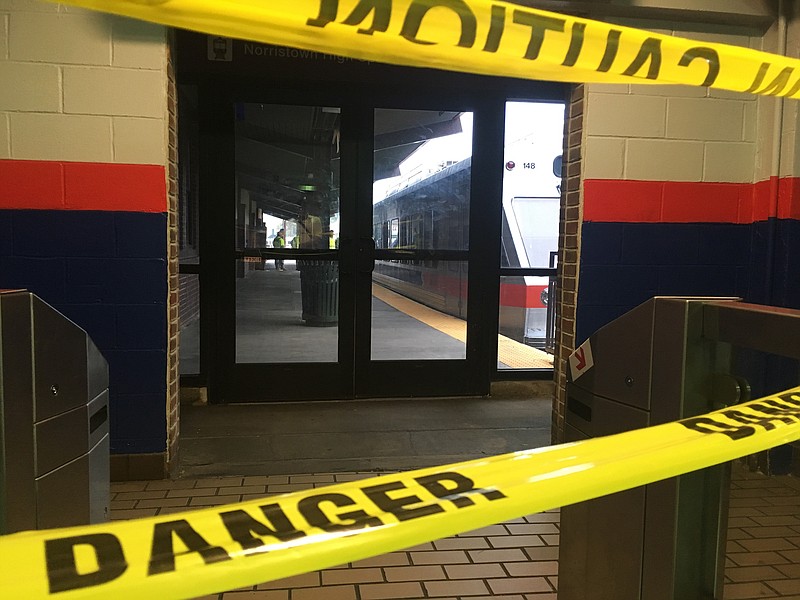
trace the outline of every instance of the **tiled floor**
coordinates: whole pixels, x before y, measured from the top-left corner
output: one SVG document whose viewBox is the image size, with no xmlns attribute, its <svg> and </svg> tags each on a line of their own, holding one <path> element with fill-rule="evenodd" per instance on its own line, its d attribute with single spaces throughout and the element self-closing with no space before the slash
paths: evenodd
<svg viewBox="0 0 800 600">
<path fill-rule="evenodd" d="M 441 600 L 495 598 L 507 600 L 555 600 L 558 581 L 559 512 L 555 511 L 530 516 L 344 566 L 211 596 L 219 600 L 362 600 L 436 598 Z M 732 487 L 726 577 L 725 600 L 776 598 L 800 600 L 800 482 L 791 477 L 766 477 L 736 468 Z M 112 519 L 122 519 L 171 513 L 196 507 L 229 503 L 369 477 L 372 473 L 342 473 L 330 474 L 230 477 L 112 484 Z"/>
</svg>

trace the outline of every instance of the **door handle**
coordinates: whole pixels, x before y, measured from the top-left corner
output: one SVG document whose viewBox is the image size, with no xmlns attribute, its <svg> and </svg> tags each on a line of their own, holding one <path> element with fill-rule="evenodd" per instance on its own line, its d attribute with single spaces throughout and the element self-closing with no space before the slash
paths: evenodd
<svg viewBox="0 0 800 600">
<path fill-rule="evenodd" d="M 359 238 L 357 249 L 357 271 L 360 273 L 373 273 L 375 265 L 374 254 L 376 246 L 374 239 L 370 238 Z"/>
</svg>

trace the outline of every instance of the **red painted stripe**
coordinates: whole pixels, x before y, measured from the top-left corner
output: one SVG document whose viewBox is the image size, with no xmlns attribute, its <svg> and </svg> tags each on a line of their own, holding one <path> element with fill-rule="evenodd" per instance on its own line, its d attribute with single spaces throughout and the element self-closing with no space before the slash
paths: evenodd
<svg viewBox="0 0 800 600">
<path fill-rule="evenodd" d="M 780 180 L 778 192 L 778 201 L 777 216 L 781 219 L 795 219 L 800 220 L 800 177 L 786 178 Z"/>
<path fill-rule="evenodd" d="M 162 165 L 146 165 L 41 161 L 0 160 L 0 209 L 42 209 L 152 212 L 167 212 L 166 170 Z"/>
<path fill-rule="evenodd" d="M 584 180 L 584 202 L 583 213 L 585 221 L 622 222 L 661 222 L 661 208 L 664 184 L 659 182 L 616 180 Z"/>
<path fill-rule="evenodd" d="M 602 222 L 641 222 L 692 223 L 696 222 L 748 224 L 774 217 L 785 219 L 800 219 L 800 177 L 780 178 L 773 177 L 755 184 L 688 182 L 653 182 L 618 180 L 585 180 L 584 185 L 584 220 Z"/>
<path fill-rule="evenodd" d="M 501 283 L 500 288 L 500 305 L 513 307 L 542 308 L 546 307 L 541 300 L 541 292 L 549 286 L 545 285 L 533 285 Z"/>
</svg>

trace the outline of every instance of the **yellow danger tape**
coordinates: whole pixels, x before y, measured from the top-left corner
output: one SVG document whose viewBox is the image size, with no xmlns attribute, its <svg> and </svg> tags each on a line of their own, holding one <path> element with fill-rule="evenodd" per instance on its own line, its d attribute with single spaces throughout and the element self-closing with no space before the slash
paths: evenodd
<svg viewBox="0 0 800 600">
<path fill-rule="evenodd" d="M 530 514 L 620 491 L 724 462 L 800 438 L 800 387 L 783 393 L 689 419 L 607 437 L 408 472 L 236 504 L 159 517 L 56 530 L 19 533 L 0 538 L 0 587 L 5 597 L 18 598 L 191 598 L 339 565 Z"/>
<path fill-rule="evenodd" d="M 735 46 L 702 42 L 544 11 L 496 0 L 295 0 L 291 2 L 256 0 L 69 0 L 65 3 L 196 31 L 372 61 L 501 76 L 569 82 L 644 83 L 686 84 L 759 94 L 800 97 L 800 60 Z"/>
</svg>

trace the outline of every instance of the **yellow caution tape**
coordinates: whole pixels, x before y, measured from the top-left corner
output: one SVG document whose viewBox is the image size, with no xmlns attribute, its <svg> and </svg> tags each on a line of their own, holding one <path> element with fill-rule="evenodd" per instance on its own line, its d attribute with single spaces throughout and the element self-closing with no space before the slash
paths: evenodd
<svg viewBox="0 0 800 600">
<path fill-rule="evenodd" d="M 0 538 L 0 587 L 7 598 L 160 598 L 191 598 L 339 565 L 496 523 L 627 489 L 727 461 L 800 438 L 800 387 L 786 392 L 698 417 L 607 437 L 391 475 L 236 504 L 159 517 L 56 530 L 19 533 Z"/>
<path fill-rule="evenodd" d="M 684 84 L 760 94 L 800 97 L 800 60 L 735 46 L 703 42 L 544 11 L 495 0 L 295 0 L 288 2 L 257 0 L 69 0 L 65 3 L 216 35 L 257 41 L 372 61 L 501 76 L 569 82 L 650 83 Z"/>
</svg>

